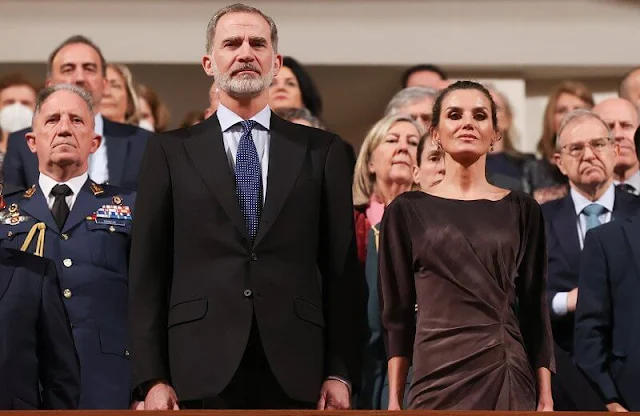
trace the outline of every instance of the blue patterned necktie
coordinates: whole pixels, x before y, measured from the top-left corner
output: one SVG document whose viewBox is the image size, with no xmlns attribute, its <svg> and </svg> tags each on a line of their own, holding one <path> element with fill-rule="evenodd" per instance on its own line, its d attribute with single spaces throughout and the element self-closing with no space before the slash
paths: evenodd
<svg viewBox="0 0 640 416">
<path fill-rule="evenodd" d="M 235 172 L 236 192 L 240 206 L 251 241 L 254 242 L 258 229 L 262 207 L 262 179 L 260 162 L 251 132 L 256 123 L 254 120 L 246 120 L 241 122 L 243 130 L 239 143 L 236 158 Z"/>
<path fill-rule="evenodd" d="M 603 206 L 596 203 L 592 203 L 584 208 L 582 212 L 586 215 L 586 231 L 601 225 L 601 223 L 598 217 L 606 212 L 608 210 Z"/>
</svg>

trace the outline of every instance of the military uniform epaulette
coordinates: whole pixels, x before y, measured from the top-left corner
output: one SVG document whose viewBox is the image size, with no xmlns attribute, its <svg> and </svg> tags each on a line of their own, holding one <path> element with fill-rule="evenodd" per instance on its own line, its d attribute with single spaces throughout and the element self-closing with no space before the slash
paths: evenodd
<svg viewBox="0 0 640 416">
<path fill-rule="evenodd" d="M 104 197 L 108 197 L 112 198 L 116 196 L 120 196 L 124 200 L 126 200 L 128 196 L 135 195 L 136 192 L 131 190 L 111 185 L 97 184 L 91 181 L 90 189 L 94 196 L 100 198 Z"/>
</svg>

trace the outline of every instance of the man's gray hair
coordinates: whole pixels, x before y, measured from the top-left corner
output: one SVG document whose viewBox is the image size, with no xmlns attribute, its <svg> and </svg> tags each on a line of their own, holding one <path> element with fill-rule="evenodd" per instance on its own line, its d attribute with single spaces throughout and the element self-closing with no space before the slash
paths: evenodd
<svg viewBox="0 0 640 416">
<path fill-rule="evenodd" d="M 605 121 L 597 114 L 591 110 L 587 109 L 576 109 L 567 114 L 563 119 L 557 133 L 556 138 L 556 150 L 560 150 L 561 146 L 561 139 L 562 134 L 567 127 L 574 122 L 583 119 L 592 118 L 598 120 L 605 128 L 607 132 L 607 136 L 610 140 L 614 140 L 613 132 Z"/>
<path fill-rule="evenodd" d="M 38 94 L 36 100 L 34 113 L 32 121 L 33 122 L 39 113 L 42 106 L 51 95 L 59 91 L 68 91 L 80 97 L 85 103 L 91 114 L 94 114 L 91 95 L 84 89 L 75 85 L 66 83 L 58 84 L 42 89 Z"/>
<path fill-rule="evenodd" d="M 428 98 L 435 100 L 438 94 L 438 91 L 432 88 L 420 86 L 415 86 L 413 87 L 408 87 L 401 90 L 395 94 L 387 105 L 384 115 L 391 115 L 400 112 L 402 108 Z"/>
<path fill-rule="evenodd" d="M 213 39 L 217 25 L 217 24 L 221 17 L 229 13 L 247 13 L 256 14 L 264 18 L 269 24 L 271 32 L 271 41 L 274 51 L 277 52 L 278 40 L 278 33 L 276 25 L 273 19 L 258 9 L 241 3 L 237 3 L 218 10 L 211 18 L 207 27 L 207 31 L 206 52 L 210 54 L 213 46 Z"/>
</svg>

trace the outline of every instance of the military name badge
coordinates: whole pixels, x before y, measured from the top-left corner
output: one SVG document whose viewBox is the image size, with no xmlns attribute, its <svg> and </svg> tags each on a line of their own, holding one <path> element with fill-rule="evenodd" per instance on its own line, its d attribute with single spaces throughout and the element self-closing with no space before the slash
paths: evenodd
<svg viewBox="0 0 640 416">
<path fill-rule="evenodd" d="M 97 224 L 126 226 L 128 221 L 132 221 L 131 208 L 125 205 L 102 205 L 92 216 L 86 219 L 92 218 Z"/>
</svg>

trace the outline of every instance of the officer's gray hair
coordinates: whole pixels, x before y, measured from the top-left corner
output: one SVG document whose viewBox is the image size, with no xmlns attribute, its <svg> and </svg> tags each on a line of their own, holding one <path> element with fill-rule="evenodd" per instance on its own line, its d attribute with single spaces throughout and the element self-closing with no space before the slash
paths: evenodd
<svg viewBox="0 0 640 416">
<path fill-rule="evenodd" d="M 277 53 L 278 41 L 278 33 L 276 25 L 273 19 L 265 14 L 260 10 L 254 7 L 239 3 L 237 3 L 218 10 L 211 18 L 207 27 L 206 53 L 211 53 L 213 45 L 213 39 L 218 22 L 225 14 L 232 13 L 244 13 L 257 14 L 266 20 L 270 27 L 271 35 L 271 41 L 274 52 Z"/>
<path fill-rule="evenodd" d="M 432 88 L 420 86 L 415 86 L 402 89 L 393 96 L 386 108 L 384 115 L 391 115 L 400 112 L 405 107 L 428 98 L 435 100 L 438 94 L 438 91 Z"/>
<path fill-rule="evenodd" d="M 587 109 L 577 109 L 568 113 L 563 119 L 557 133 L 556 140 L 556 149 L 558 152 L 561 148 L 561 140 L 562 134 L 567 127 L 574 122 L 579 120 L 591 118 L 595 119 L 601 123 L 605 128 L 607 132 L 607 136 L 610 140 L 614 141 L 614 136 L 612 131 L 606 122 L 597 114 L 591 110 Z"/>
<path fill-rule="evenodd" d="M 36 100 L 34 113 L 32 121 L 33 122 L 39 113 L 42 106 L 53 93 L 60 91 L 68 91 L 80 97 L 85 103 L 89 111 L 93 115 L 94 113 L 92 99 L 91 95 L 84 89 L 73 84 L 61 83 L 63 84 L 58 84 L 42 89 L 38 94 Z"/>
</svg>

